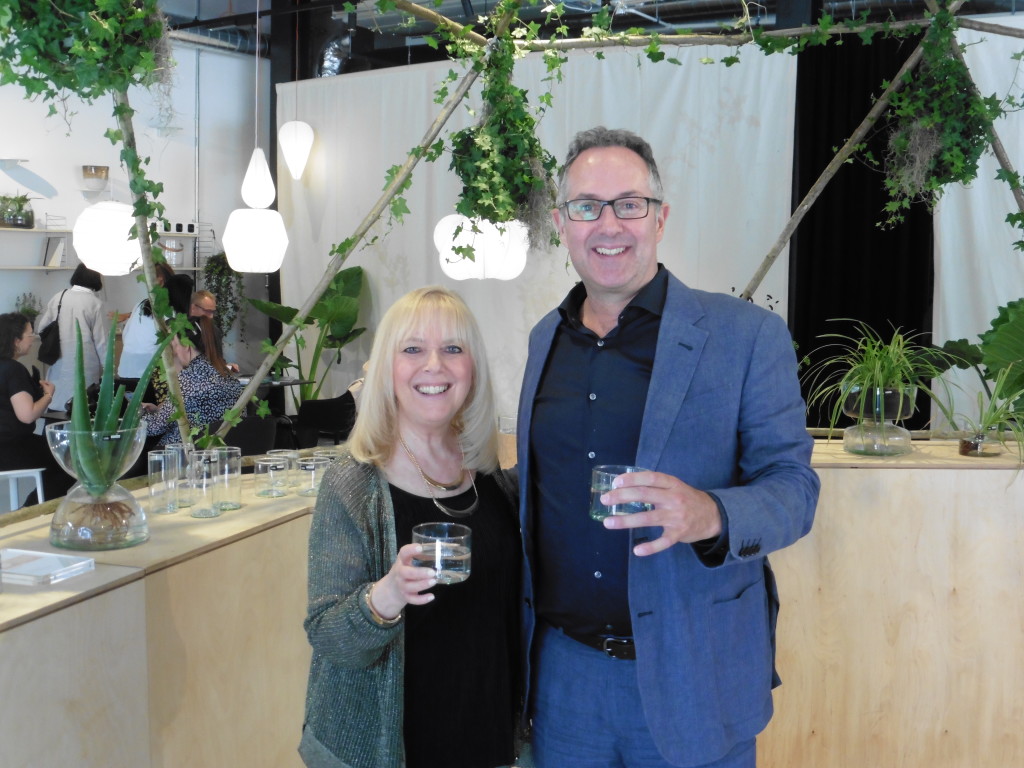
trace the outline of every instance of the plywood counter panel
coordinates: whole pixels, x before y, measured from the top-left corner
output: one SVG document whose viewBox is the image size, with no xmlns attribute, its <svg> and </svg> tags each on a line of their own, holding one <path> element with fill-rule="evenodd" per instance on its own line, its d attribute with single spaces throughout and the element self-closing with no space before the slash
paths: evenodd
<svg viewBox="0 0 1024 768">
<path fill-rule="evenodd" d="M 146 618 L 150 689 L 159 694 L 150 697 L 153 768 L 187 766 L 263 766 L 273 768 L 302 765 L 296 750 L 301 731 L 310 649 L 301 626 L 306 612 L 305 566 L 310 519 L 307 515 L 158 572 L 146 579 Z"/>
<path fill-rule="evenodd" d="M 758 744 L 761 768 L 1020 768 L 1024 763 L 1024 480 L 1012 460 L 960 459 L 952 446 L 915 446 L 915 454 L 894 460 L 862 459 L 817 447 L 814 460 L 822 479 L 822 494 L 812 534 L 793 547 L 772 556 L 783 600 L 779 629 L 779 668 L 784 684 L 775 692 L 776 716 Z"/>
<path fill-rule="evenodd" d="M 147 704 L 149 693 L 146 671 L 144 584 L 140 578 L 0 633 L 0 764 L 5 768 L 55 768 L 59 766 L 80 766 L 88 768 L 150 768 Z M 6 590 L 0 600 L 9 598 Z"/>
<path fill-rule="evenodd" d="M 251 477 L 244 478 L 241 508 L 209 520 L 192 519 L 186 512 L 150 517 L 151 541 L 128 549 L 87 553 L 96 560 L 96 570 L 50 587 L 7 587 L 0 602 L 0 766 L 111 768 L 224 768 L 287 768 L 301 765 L 296 749 L 300 737 L 310 649 L 302 627 L 306 604 L 306 557 L 312 500 L 291 495 L 271 500 L 254 497 Z M 18 522 L 2 529 L 1 546 L 60 553 L 48 543 L 49 517 Z"/>
</svg>

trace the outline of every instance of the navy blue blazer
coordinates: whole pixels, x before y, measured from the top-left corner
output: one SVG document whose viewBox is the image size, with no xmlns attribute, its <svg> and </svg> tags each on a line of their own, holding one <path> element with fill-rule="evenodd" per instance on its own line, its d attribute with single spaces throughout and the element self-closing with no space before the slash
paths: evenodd
<svg viewBox="0 0 1024 768">
<path fill-rule="evenodd" d="M 774 668 L 774 632 L 778 601 L 766 554 L 789 545 L 811 530 L 820 482 L 809 464 L 813 443 L 805 428 L 805 407 L 799 389 L 794 348 L 786 325 L 776 314 L 734 297 L 691 289 L 670 275 L 635 464 L 672 475 L 718 497 L 728 519 L 729 551 L 720 565 L 704 565 L 690 545 L 680 544 L 646 558 L 629 555 L 628 596 L 637 651 L 638 679 L 646 720 L 664 759 L 682 767 L 707 764 L 723 756 L 738 742 L 752 738 L 764 728 L 772 715 L 771 690 L 779 681 Z M 529 438 L 534 397 L 561 316 L 555 309 L 531 330 L 528 358 L 520 400 L 518 458 L 524 551 L 524 646 L 528 654 L 533 633 L 532 540 Z M 660 536 L 661 528 L 633 529 L 633 541 Z"/>
</svg>

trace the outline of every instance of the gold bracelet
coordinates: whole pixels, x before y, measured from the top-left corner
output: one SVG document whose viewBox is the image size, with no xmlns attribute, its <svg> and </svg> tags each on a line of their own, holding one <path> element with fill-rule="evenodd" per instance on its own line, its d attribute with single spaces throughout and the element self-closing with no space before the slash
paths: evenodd
<svg viewBox="0 0 1024 768">
<path fill-rule="evenodd" d="M 404 616 L 401 611 L 396 617 L 389 619 L 382 617 L 375 609 L 371 601 L 371 594 L 375 585 L 372 584 L 364 594 L 364 601 L 374 623 L 381 627 L 391 627 L 401 621 Z"/>
</svg>

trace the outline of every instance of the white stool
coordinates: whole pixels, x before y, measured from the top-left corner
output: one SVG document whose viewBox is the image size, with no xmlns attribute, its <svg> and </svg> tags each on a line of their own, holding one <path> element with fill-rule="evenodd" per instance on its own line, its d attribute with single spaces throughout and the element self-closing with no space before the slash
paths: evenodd
<svg viewBox="0 0 1024 768">
<path fill-rule="evenodd" d="M 36 468 L 34 469 L 21 469 L 0 471 L 0 479 L 7 479 L 9 488 L 10 511 L 12 511 L 21 507 L 18 481 L 22 478 L 33 478 L 34 476 L 38 499 L 37 503 L 45 502 L 41 474 L 44 468 Z"/>
</svg>

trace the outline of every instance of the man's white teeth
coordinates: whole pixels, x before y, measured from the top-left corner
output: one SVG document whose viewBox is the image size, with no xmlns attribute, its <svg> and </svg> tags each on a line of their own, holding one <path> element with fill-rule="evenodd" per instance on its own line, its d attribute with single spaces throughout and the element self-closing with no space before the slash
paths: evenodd
<svg viewBox="0 0 1024 768">
<path fill-rule="evenodd" d="M 440 385 L 428 386 L 423 385 L 415 387 L 419 393 L 431 395 L 438 394 L 445 392 L 449 387 L 448 385 Z"/>
<path fill-rule="evenodd" d="M 612 248 L 606 248 L 598 247 L 595 249 L 600 255 L 613 256 L 622 253 L 625 249 L 624 247 Z"/>
</svg>

